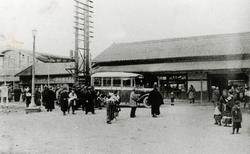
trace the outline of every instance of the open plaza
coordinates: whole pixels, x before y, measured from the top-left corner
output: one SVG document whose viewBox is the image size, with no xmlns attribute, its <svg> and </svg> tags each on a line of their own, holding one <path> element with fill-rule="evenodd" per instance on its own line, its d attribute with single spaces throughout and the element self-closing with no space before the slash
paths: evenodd
<svg viewBox="0 0 250 154">
<path fill-rule="evenodd" d="M 249 112 L 243 110 L 243 118 L 242 127 L 239 134 L 231 135 L 232 128 L 215 125 L 213 117 L 214 108 L 210 103 L 198 104 L 200 103 L 190 105 L 189 102 L 176 102 L 174 106 L 170 106 L 170 102 L 166 102 L 161 108 L 161 115 L 157 118 L 152 118 L 150 114 L 150 109 L 146 108 L 137 108 L 137 118 L 129 118 L 130 108 L 122 108 L 119 117 L 110 125 L 106 125 L 106 109 L 97 110 L 95 115 L 90 114 L 85 115 L 83 111 L 78 110 L 75 116 L 71 114 L 64 116 L 58 107 L 52 112 L 46 112 L 44 109 L 42 113 L 24 114 L 25 103 L 11 103 L 8 110 L 4 109 L 0 113 L 0 153 L 15 153 L 19 154 L 34 153 L 54 153 L 67 154 L 71 153 L 92 154 L 104 153 L 107 154 L 150 154 L 154 153 L 163 154 L 219 154 L 223 153 L 232 154 L 248 154 L 250 151 L 250 119 Z"/>
</svg>

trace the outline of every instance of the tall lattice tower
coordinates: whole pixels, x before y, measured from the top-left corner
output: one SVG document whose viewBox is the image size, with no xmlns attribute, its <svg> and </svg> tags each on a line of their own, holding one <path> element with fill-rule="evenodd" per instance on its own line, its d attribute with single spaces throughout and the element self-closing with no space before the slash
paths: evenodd
<svg viewBox="0 0 250 154">
<path fill-rule="evenodd" d="M 74 14 L 75 22 L 75 28 L 74 26 L 75 32 L 75 45 L 74 58 L 75 60 L 74 77 L 76 85 L 82 84 L 89 85 L 90 85 L 90 39 L 93 38 L 93 31 L 90 29 L 93 29 L 93 21 L 91 21 L 93 12 L 93 5 L 92 7 L 93 1 L 91 0 L 74 0 L 75 2 L 75 16 Z"/>
</svg>

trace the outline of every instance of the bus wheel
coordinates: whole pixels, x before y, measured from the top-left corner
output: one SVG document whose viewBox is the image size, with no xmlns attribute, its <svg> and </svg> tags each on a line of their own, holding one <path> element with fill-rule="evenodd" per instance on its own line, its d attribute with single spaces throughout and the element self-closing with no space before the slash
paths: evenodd
<svg viewBox="0 0 250 154">
<path fill-rule="evenodd" d="M 143 100 L 143 104 L 146 108 L 150 108 L 150 105 L 148 101 L 148 97 L 145 97 Z"/>
</svg>

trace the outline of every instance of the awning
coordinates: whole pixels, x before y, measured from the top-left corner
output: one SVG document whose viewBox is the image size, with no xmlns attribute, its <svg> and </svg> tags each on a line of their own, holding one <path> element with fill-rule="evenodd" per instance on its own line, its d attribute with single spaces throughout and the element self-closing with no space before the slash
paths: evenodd
<svg viewBox="0 0 250 154">
<path fill-rule="evenodd" d="M 250 60 L 233 60 L 225 61 L 227 60 L 223 61 L 212 61 L 190 62 L 170 63 L 165 63 L 145 64 L 128 65 L 108 66 L 101 66 L 93 68 L 93 72 L 169 72 L 190 71 L 199 71 L 220 70 L 241 69 L 245 69 L 250 68 Z"/>
<path fill-rule="evenodd" d="M 124 78 L 129 77 L 136 77 L 141 75 L 139 74 L 134 73 L 120 72 L 98 72 L 100 73 L 96 73 L 91 76 L 94 77 L 126 77 Z"/>
</svg>

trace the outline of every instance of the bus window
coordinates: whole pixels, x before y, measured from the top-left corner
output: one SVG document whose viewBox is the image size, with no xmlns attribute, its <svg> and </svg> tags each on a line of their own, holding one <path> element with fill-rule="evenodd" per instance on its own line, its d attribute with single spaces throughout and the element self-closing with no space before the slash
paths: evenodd
<svg viewBox="0 0 250 154">
<path fill-rule="evenodd" d="M 94 86 L 101 87 L 101 77 L 97 77 L 95 78 L 94 79 Z"/>
<path fill-rule="evenodd" d="M 103 80 L 103 86 L 106 87 L 110 87 L 111 85 L 111 77 L 104 77 Z"/>
<path fill-rule="evenodd" d="M 119 78 L 113 78 L 113 87 L 121 87 L 121 79 Z"/>
<path fill-rule="evenodd" d="M 129 78 L 125 78 L 127 79 L 123 79 L 123 87 L 131 87 L 131 79 Z"/>
</svg>

